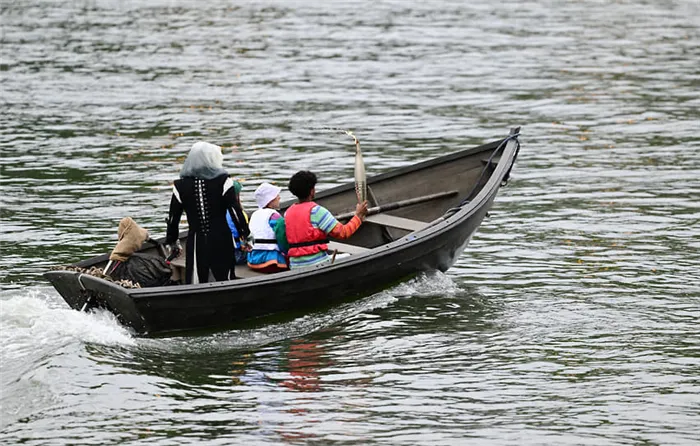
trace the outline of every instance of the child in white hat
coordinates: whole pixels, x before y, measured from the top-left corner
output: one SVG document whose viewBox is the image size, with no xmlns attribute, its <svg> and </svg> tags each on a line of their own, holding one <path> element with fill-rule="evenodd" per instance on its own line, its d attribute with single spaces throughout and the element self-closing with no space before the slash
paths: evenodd
<svg viewBox="0 0 700 446">
<path fill-rule="evenodd" d="M 279 212 L 281 188 L 264 181 L 256 190 L 254 196 L 259 209 L 252 214 L 249 225 L 254 241 L 252 249 L 248 254 L 248 266 L 255 271 L 265 273 L 271 273 L 289 270 L 285 254 L 280 246 L 280 241 L 276 233 L 281 232 L 277 225 L 284 225 L 284 220 Z"/>
</svg>

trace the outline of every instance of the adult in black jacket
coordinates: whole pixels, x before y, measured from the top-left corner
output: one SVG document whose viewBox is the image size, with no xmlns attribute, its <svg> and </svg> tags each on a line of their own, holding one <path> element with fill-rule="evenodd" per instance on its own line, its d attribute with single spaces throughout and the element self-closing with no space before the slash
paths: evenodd
<svg viewBox="0 0 700 446">
<path fill-rule="evenodd" d="M 223 156 L 220 147 L 206 142 L 197 142 L 192 147 L 180 173 L 180 178 L 174 182 L 168 220 L 166 244 L 172 246 L 178 241 L 179 225 L 183 209 L 187 216 L 189 228 L 186 250 L 186 284 L 192 284 L 235 279 L 235 260 L 233 239 L 226 218 L 226 213 L 230 212 L 240 234 L 244 237 L 248 236 L 249 230 L 237 197 L 233 182 L 223 167 Z"/>
</svg>

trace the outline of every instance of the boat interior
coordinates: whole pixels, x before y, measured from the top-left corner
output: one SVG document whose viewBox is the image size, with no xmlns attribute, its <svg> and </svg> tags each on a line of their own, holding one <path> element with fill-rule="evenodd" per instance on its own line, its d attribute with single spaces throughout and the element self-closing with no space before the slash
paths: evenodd
<svg viewBox="0 0 700 446">
<path fill-rule="evenodd" d="M 396 215 L 390 211 L 381 214 L 381 205 L 375 200 L 369 200 L 369 209 L 375 208 L 379 212 L 367 216 L 360 229 L 347 240 L 330 240 L 328 246 L 331 257 L 331 262 L 344 257 L 366 253 L 373 248 L 396 240 L 408 234 L 428 227 L 430 217 L 421 216 L 421 220 Z M 427 203 L 431 201 L 441 200 L 459 195 L 457 190 L 420 197 L 414 197 L 412 200 L 418 203 Z M 182 255 L 170 263 L 174 269 L 173 280 L 181 281 L 183 277 L 186 259 L 184 249 Z M 245 265 L 236 265 L 236 277 L 245 278 L 267 275 L 253 270 Z M 351 218 L 354 212 L 348 212 L 341 214 L 335 214 L 337 219 L 344 224 Z M 435 216 L 442 215 L 443 206 L 433 206 Z M 373 196 L 371 185 L 368 189 L 368 196 Z M 186 242 L 186 235 L 180 239 L 183 246 Z M 316 200 L 319 204 L 324 205 L 323 200 Z"/>
<path fill-rule="evenodd" d="M 477 195 L 486 183 L 498 164 L 497 142 L 390 171 L 368 179 L 367 196 L 370 210 L 365 221 L 355 234 L 346 240 L 331 240 L 328 246 L 333 260 L 365 253 L 374 248 L 399 239 L 413 232 L 420 231 L 454 211 Z M 318 192 L 314 201 L 330 210 L 340 222 L 345 223 L 352 217 L 358 200 L 353 183 L 349 183 L 324 191 Z M 181 256 L 171 262 L 174 280 L 180 282 L 184 281 L 186 257 L 183 250 Z M 238 278 L 248 278 L 264 275 L 252 270 L 245 265 L 237 265 L 235 273 Z M 148 254 L 166 256 L 163 245 L 154 243 L 139 251 Z M 106 266 L 107 256 L 100 256 L 87 265 L 84 261 L 76 266 L 100 268 Z M 281 204 L 281 213 L 294 203 L 290 201 Z M 181 244 L 185 247 L 187 232 L 183 231 L 180 238 Z"/>
<path fill-rule="evenodd" d="M 476 196 L 485 184 L 498 163 L 498 154 L 494 153 L 497 144 L 482 151 L 460 152 L 454 157 L 444 157 L 399 169 L 368 179 L 367 196 L 370 212 L 360 229 L 347 240 L 331 240 L 328 245 L 332 260 L 365 253 L 376 247 L 381 246 L 427 227 L 454 209 Z M 342 224 L 352 218 L 357 201 L 357 197 L 353 183 L 317 193 L 315 201 L 330 210 Z M 240 278 L 256 277 L 264 274 L 252 270 L 245 265 L 236 265 L 236 276 Z M 173 263 L 176 269 L 175 276 L 184 277 L 184 254 Z M 291 201 L 281 204 L 282 212 L 292 205 Z M 183 247 L 186 240 L 183 236 Z"/>
</svg>

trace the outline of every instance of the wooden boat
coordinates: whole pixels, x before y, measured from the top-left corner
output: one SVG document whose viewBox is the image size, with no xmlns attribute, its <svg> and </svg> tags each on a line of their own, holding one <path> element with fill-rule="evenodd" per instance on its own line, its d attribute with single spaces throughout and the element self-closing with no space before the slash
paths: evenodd
<svg viewBox="0 0 700 446">
<path fill-rule="evenodd" d="M 430 270 L 447 271 L 461 254 L 491 206 L 501 185 L 506 183 L 519 150 L 519 127 L 511 130 L 506 138 L 387 172 L 367 179 L 370 214 L 359 230 L 347 241 L 330 241 L 329 250 L 339 253 L 333 263 L 268 275 L 256 273 L 243 266 L 236 267 L 237 280 L 190 285 L 177 285 L 148 288 L 126 288 L 108 280 L 84 273 L 89 267 L 105 268 L 109 253 L 74 264 L 62 270 L 49 271 L 44 274 L 71 307 L 78 310 L 96 307 L 105 308 L 115 314 L 121 322 L 139 333 L 152 335 L 179 331 L 231 327 L 249 320 L 276 313 L 308 309 L 371 294 Z M 357 201 L 354 185 L 349 183 L 316 194 L 316 202 L 329 209 L 341 221 L 349 219 Z M 159 254 L 156 246 L 147 246 L 141 252 Z M 184 259 L 173 264 L 183 269 Z M 281 205 L 283 210 L 292 205 L 291 201 Z M 184 246 L 187 232 L 180 234 Z"/>
</svg>

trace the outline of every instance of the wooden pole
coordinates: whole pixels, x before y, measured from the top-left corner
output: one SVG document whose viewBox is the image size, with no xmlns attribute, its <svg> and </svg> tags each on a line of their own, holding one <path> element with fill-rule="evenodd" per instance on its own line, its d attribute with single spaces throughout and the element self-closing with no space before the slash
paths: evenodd
<svg viewBox="0 0 700 446">
<path fill-rule="evenodd" d="M 453 196 L 458 194 L 458 190 L 451 190 L 453 191 L 442 192 L 403 200 L 369 208 L 367 214 L 368 216 L 384 212 L 386 212 L 413 205 L 418 204 L 437 199 Z M 348 212 L 350 213 L 345 213 L 334 216 L 339 220 L 346 220 L 352 218 L 355 212 Z"/>
</svg>

